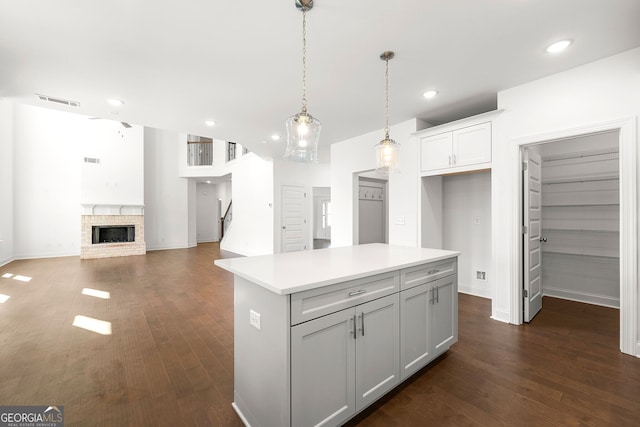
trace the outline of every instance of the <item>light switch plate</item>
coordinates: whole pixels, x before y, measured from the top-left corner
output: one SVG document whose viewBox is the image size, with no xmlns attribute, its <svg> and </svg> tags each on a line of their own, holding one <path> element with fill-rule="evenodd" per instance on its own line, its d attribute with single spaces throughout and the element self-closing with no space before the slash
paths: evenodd
<svg viewBox="0 0 640 427">
<path fill-rule="evenodd" d="M 261 330 L 261 314 L 251 309 L 250 310 L 249 315 L 250 325 L 254 327 L 259 330 Z"/>
</svg>

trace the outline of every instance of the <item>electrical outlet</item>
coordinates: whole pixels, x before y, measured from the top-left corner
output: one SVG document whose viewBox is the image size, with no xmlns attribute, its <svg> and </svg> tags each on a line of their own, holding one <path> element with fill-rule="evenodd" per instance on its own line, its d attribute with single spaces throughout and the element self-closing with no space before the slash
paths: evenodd
<svg viewBox="0 0 640 427">
<path fill-rule="evenodd" d="M 251 309 L 250 308 L 249 315 L 250 325 L 254 327 L 259 330 L 261 330 L 261 314 Z"/>
<path fill-rule="evenodd" d="M 482 271 L 476 271 L 476 275 L 477 279 L 482 280 L 486 280 L 486 272 Z"/>
</svg>

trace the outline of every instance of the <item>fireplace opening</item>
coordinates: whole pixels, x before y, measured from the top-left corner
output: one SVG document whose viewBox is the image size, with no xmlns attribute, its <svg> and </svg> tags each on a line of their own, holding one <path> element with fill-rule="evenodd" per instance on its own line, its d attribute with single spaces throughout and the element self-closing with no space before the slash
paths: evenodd
<svg viewBox="0 0 640 427">
<path fill-rule="evenodd" d="M 135 225 L 128 225 L 126 226 L 92 226 L 92 244 L 112 243 L 131 242 L 135 241 Z"/>
</svg>

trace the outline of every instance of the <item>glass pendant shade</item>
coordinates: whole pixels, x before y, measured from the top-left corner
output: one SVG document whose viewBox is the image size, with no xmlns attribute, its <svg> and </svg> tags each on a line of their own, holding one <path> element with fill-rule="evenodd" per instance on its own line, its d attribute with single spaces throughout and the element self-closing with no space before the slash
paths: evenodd
<svg viewBox="0 0 640 427">
<path fill-rule="evenodd" d="M 392 173 L 398 173 L 399 171 L 398 161 L 399 157 L 400 144 L 391 139 L 387 136 L 387 137 L 375 145 L 376 163 L 376 173 L 383 175 L 388 175 Z"/>
<path fill-rule="evenodd" d="M 305 163 L 318 163 L 318 145 L 321 129 L 321 123 L 315 118 L 304 111 L 288 118 L 286 122 L 287 140 L 287 144 L 284 157 L 287 160 Z"/>
</svg>

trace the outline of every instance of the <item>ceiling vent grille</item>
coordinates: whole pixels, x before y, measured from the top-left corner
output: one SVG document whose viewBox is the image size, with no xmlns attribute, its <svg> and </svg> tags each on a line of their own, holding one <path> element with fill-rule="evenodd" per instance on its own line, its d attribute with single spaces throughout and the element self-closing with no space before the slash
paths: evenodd
<svg viewBox="0 0 640 427">
<path fill-rule="evenodd" d="M 98 164 L 100 163 L 100 159 L 98 158 L 96 158 L 84 157 L 84 162 L 87 163 L 91 163 Z"/>
<path fill-rule="evenodd" d="M 44 95 L 40 94 L 36 94 L 37 97 L 41 100 L 55 103 L 69 106 L 74 107 L 80 107 L 80 103 L 76 101 L 67 100 Z"/>
</svg>

